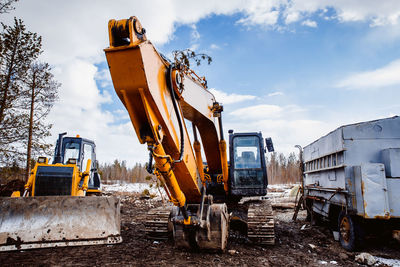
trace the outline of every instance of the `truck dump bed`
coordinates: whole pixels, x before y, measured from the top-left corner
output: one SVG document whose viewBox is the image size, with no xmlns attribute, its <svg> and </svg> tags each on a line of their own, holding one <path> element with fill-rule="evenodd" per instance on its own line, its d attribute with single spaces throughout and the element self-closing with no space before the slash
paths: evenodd
<svg viewBox="0 0 400 267">
<path fill-rule="evenodd" d="M 314 200 L 313 211 L 329 218 L 331 204 L 346 209 L 351 213 L 367 219 L 376 218 L 386 219 L 395 218 L 400 218 L 400 116 L 342 126 L 303 148 L 305 197 Z"/>
</svg>

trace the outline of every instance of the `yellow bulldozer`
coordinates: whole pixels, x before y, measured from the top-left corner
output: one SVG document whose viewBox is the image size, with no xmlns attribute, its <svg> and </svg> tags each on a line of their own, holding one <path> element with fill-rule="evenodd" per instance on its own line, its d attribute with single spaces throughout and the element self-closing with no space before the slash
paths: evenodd
<svg viewBox="0 0 400 267">
<path fill-rule="evenodd" d="M 57 140 L 54 157 L 51 165 L 46 157 L 39 157 L 25 186 L 23 194 L 18 191 L 13 192 L 12 196 L 0 198 L 0 251 L 17 250 L 37 248 L 118 243 L 122 242 L 120 231 L 120 204 L 118 198 L 101 196 L 101 180 L 98 172 L 94 142 L 79 136 L 73 137 L 65 137 L 66 133 L 62 133 Z"/>
</svg>

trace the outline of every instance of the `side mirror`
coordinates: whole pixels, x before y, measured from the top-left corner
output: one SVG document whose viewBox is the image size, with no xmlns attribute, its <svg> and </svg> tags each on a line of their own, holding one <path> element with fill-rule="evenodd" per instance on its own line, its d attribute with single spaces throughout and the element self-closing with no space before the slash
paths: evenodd
<svg viewBox="0 0 400 267">
<path fill-rule="evenodd" d="M 274 148 L 273 143 L 271 137 L 269 137 L 265 139 L 266 145 L 268 152 L 274 152 Z"/>
</svg>

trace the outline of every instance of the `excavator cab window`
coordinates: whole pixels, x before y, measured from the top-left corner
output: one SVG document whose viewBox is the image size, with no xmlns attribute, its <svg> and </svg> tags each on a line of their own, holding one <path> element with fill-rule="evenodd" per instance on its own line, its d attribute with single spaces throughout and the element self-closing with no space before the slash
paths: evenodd
<svg viewBox="0 0 400 267">
<path fill-rule="evenodd" d="M 266 183 L 267 185 L 266 176 L 265 159 L 263 145 L 263 140 L 258 133 L 250 134 L 233 134 L 230 139 L 231 143 L 230 152 L 230 158 L 231 194 L 236 195 L 244 196 L 251 195 L 265 195 Z"/>
</svg>

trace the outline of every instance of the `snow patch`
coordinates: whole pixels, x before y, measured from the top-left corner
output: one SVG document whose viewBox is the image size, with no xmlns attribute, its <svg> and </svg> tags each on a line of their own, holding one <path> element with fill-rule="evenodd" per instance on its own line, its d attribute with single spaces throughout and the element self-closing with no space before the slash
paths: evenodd
<svg viewBox="0 0 400 267">
<path fill-rule="evenodd" d="M 376 257 L 374 257 L 376 261 L 375 265 L 378 266 L 382 264 L 388 266 L 400 266 L 400 260 L 396 259 L 391 259 L 383 258 L 375 256 Z"/>
<path fill-rule="evenodd" d="M 149 190 L 149 193 L 158 195 L 159 194 L 157 188 L 153 187 L 150 187 L 150 185 L 146 183 L 125 183 L 119 184 L 121 183 L 117 183 L 115 184 L 107 185 L 103 185 L 102 187 L 105 192 L 117 192 L 138 193 L 142 193 L 145 189 Z M 163 191 L 163 189 L 160 190 Z"/>
</svg>

